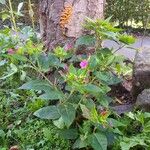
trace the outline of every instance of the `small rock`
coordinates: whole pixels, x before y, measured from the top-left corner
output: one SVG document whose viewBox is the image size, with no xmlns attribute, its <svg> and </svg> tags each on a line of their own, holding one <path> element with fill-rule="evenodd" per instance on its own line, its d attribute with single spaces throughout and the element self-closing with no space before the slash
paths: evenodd
<svg viewBox="0 0 150 150">
<path fill-rule="evenodd" d="M 123 88 L 124 86 L 126 90 L 130 92 L 132 89 L 132 79 L 130 80 L 125 80 L 122 82 Z"/>
<path fill-rule="evenodd" d="M 19 150 L 19 148 L 16 144 L 15 146 L 13 146 L 8 150 Z"/>
<path fill-rule="evenodd" d="M 137 98 L 136 105 L 136 106 L 140 108 L 144 111 L 146 111 L 150 112 L 150 89 L 144 89 L 146 90 L 142 90 L 144 91 L 140 94 L 139 95 Z"/>
<path fill-rule="evenodd" d="M 146 48 L 138 52 L 137 53 L 135 59 L 133 70 L 133 82 L 132 95 L 134 100 L 136 100 L 138 95 L 145 89 L 146 89 L 150 88 L 150 49 L 148 48 Z"/>
<path fill-rule="evenodd" d="M 11 124 L 7 126 L 7 129 L 11 129 L 15 126 L 12 124 Z"/>
<path fill-rule="evenodd" d="M 131 111 L 134 109 L 134 104 L 123 104 L 125 105 L 112 106 L 111 109 L 116 112 L 116 113 L 120 115 Z"/>
</svg>

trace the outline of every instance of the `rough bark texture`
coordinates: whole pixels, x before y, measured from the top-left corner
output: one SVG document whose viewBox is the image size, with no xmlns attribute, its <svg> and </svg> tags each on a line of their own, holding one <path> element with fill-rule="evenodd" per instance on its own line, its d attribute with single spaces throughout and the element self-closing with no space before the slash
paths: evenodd
<svg viewBox="0 0 150 150">
<path fill-rule="evenodd" d="M 143 90 L 141 94 L 139 94 L 138 98 L 137 96 L 136 106 L 140 108 L 144 111 L 146 111 L 150 112 L 150 89 L 147 89 Z"/>
<path fill-rule="evenodd" d="M 79 37 L 84 31 L 82 25 L 84 22 L 85 17 L 89 17 L 93 19 L 98 18 L 103 18 L 104 0 L 40 0 L 40 9 L 39 7 L 40 13 L 40 23 L 41 33 L 44 41 L 47 48 L 52 49 L 58 44 L 62 44 L 66 42 L 68 40 L 73 40 Z M 60 20 L 61 14 L 64 8 L 65 4 L 67 4 L 67 3 L 72 5 L 73 11 L 71 18 L 69 20 L 68 24 L 65 25 L 65 29 L 63 32 L 62 29 L 60 27 Z"/>
<path fill-rule="evenodd" d="M 134 66 L 133 71 L 133 85 L 132 94 L 135 101 L 137 97 L 144 89 L 146 89 L 150 88 L 150 49 L 148 48 L 143 49 L 142 51 L 138 52 L 135 58 Z"/>
</svg>

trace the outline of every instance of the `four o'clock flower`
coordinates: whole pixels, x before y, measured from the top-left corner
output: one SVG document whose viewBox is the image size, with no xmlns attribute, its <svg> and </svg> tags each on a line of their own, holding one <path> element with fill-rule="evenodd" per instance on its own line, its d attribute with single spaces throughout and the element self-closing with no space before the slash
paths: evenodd
<svg viewBox="0 0 150 150">
<path fill-rule="evenodd" d="M 86 60 L 82 60 L 84 61 L 81 61 L 80 65 L 81 69 L 83 69 L 87 68 L 88 65 L 88 61 Z"/>
<path fill-rule="evenodd" d="M 70 43 L 66 43 L 64 47 L 65 52 L 66 51 L 70 51 L 69 50 L 73 49 L 73 45 Z"/>
<path fill-rule="evenodd" d="M 8 49 L 7 52 L 9 55 L 15 54 L 15 50 L 13 49 Z"/>
<path fill-rule="evenodd" d="M 10 55 L 15 54 L 15 50 L 11 48 L 7 50 L 7 53 Z"/>
</svg>

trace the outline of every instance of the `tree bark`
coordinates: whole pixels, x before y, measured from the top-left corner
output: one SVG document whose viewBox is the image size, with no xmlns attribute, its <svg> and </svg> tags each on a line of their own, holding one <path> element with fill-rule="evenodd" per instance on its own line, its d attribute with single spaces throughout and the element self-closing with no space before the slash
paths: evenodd
<svg viewBox="0 0 150 150">
<path fill-rule="evenodd" d="M 45 46 L 50 50 L 54 48 L 59 45 L 62 45 L 68 41 L 72 42 L 73 41 L 84 33 L 84 30 L 82 25 L 84 22 L 85 17 L 88 17 L 94 19 L 99 18 L 103 18 L 104 14 L 103 15 L 104 9 L 104 1 L 106 0 L 40 0 L 40 5 L 39 9 L 40 15 L 40 27 L 43 40 L 45 42 Z M 69 5 L 71 8 L 70 16 L 64 25 L 60 26 L 60 24 L 64 14 L 66 15 L 65 8 Z M 63 30 L 62 27 L 62 26 L 63 26 Z"/>
</svg>

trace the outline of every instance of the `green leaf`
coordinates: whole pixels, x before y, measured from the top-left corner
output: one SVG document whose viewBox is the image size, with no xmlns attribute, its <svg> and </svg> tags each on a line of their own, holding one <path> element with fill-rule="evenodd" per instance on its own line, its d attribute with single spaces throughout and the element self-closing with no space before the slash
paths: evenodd
<svg viewBox="0 0 150 150">
<path fill-rule="evenodd" d="M 126 114 L 128 117 L 134 120 L 135 120 L 135 116 L 134 113 L 130 112 Z"/>
<path fill-rule="evenodd" d="M 133 143 L 129 145 L 129 143 L 121 142 L 120 141 L 121 150 L 130 150 L 130 148 L 136 146 L 137 144 L 138 143 Z"/>
<path fill-rule="evenodd" d="M 90 144 L 94 150 L 107 150 L 107 139 L 105 135 L 101 133 L 93 133 L 91 136 L 90 134 L 89 141 Z"/>
<path fill-rule="evenodd" d="M 120 135 L 124 136 L 123 135 L 125 134 L 121 133 L 123 132 L 118 129 L 119 128 L 114 128 L 113 133 Z"/>
<path fill-rule="evenodd" d="M 1 150 L 8 150 L 5 148 L 1 148 Z"/>
<path fill-rule="evenodd" d="M 83 139 L 78 138 L 73 145 L 73 149 L 79 149 L 84 148 L 88 146 L 88 142 L 85 140 L 81 140 Z"/>
<path fill-rule="evenodd" d="M 97 78 L 101 81 L 102 81 L 108 85 L 115 85 L 121 82 L 122 80 L 116 76 L 109 72 L 96 72 L 95 74 Z"/>
<path fill-rule="evenodd" d="M 144 140 L 144 139 L 141 138 L 141 136 L 136 135 L 138 136 L 134 136 L 130 138 L 128 138 L 124 137 L 122 141 L 120 142 L 121 150 L 129 150 L 134 147 L 138 145 L 140 145 L 146 147 L 147 146 Z"/>
<path fill-rule="evenodd" d="M 50 67 L 63 67 L 63 65 L 60 61 L 54 54 L 50 53 L 48 55 L 48 59 Z"/>
<path fill-rule="evenodd" d="M 135 39 L 133 36 L 131 36 L 124 34 L 125 35 L 120 35 L 119 37 L 119 41 L 123 43 L 128 45 L 133 44 L 134 44 L 136 40 Z"/>
<path fill-rule="evenodd" d="M 122 74 L 121 73 L 122 68 L 121 70 L 121 64 L 119 64 L 117 63 L 115 67 L 118 74 Z"/>
<path fill-rule="evenodd" d="M 146 112 L 144 114 L 144 118 L 150 118 L 150 113 Z"/>
<path fill-rule="evenodd" d="M 95 94 L 102 93 L 103 93 L 103 92 L 100 87 L 97 86 L 93 84 L 89 84 L 85 86 L 84 89 L 86 92 Z"/>
<path fill-rule="evenodd" d="M 65 125 L 64 124 L 63 118 L 61 116 L 58 120 L 54 120 L 53 123 L 54 125 L 60 129 L 63 129 Z"/>
<path fill-rule="evenodd" d="M 84 35 L 86 36 L 82 36 L 76 40 L 75 47 L 77 47 L 81 45 L 92 46 L 94 46 L 95 42 L 95 40 L 94 36 L 88 35 Z"/>
<path fill-rule="evenodd" d="M 97 96 L 96 97 L 97 101 L 103 106 L 107 108 L 109 105 L 109 103 L 113 101 L 112 98 L 106 95 L 102 94 L 101 94 Z"/>
<path fill-rule="evenodd" d="M 19 89 L 34 90 L 41 90 L 46 92 L 39 97 L 39 98 L 49 100 L 55 100 L 62 99 L 64 95 L 63 94 L 63 93 L 58 90 L 53 88 L 46 80 L 34 80 L 30 81 L 21 86 Z"/>
<path fill-rule="evenodd" d="M 2 20 L 5 21 L 6 19 L 10 18 L 10 15 L 6 13 L 3 13 L 2 16 Z"/>
<path fill-rule="evenodd" d="M 99 65 L 99 60 L 97 56 L 95 55 L 93 55 L 90 57 L 89 68 L 92 70 L 96 69 L 94 68 L 97 67 L 98 63 Z"/>
<path fill-rule="evenodd" d="M 19 89 L 34 90 L 42 90 L 46 92 L 48 92 L 52 90 L 52 88 L 50 84 L 48 82 L 44 80 L 32 80 L 22 85 Z"/>
<path fill-rule="evenodd" d="M 109 92 L 110 90 L 111 92 L 111 89 L 108 85 L 104 84 L 102 86 L 101 84 L 101 89 L 103 92 L 103 94 L 105 94 Z"/>
<path fill-rule="evenodd" d="M 87 99 L 86 99 L 82 101 L 83 105 L 85 105 L 86 106 L 88 110 L 90 110 L 96 107 L 95 100 L 89 98 Z"/>
<path fill-rule="evenodd" d="M 67 55 L 67 51 L 65 51 L 63 47 L 58 46 L 58 48 L 57 46 L 54 50 L 54 54 L 59 58 L 65 58 Z"/>
<path fill-rule="evenodd" d="M 2 60 L 1 62 L 0 60 L 0 67 L 6 64 L 8 62 L 6 60 Z"/>
<path fill-rule="evenodd" d="M 51 100 L 55 100 L 62 99 L 64 97 L 63 93 L 57 90 L 50 90 L 50 91 L 43 94 L 39 97 L 40 99 Z"/>
<path fill-rule="evenodd" d="M 11 63 L 10 66 L 10 70 L 6 73 L 7 74 L 1 77 L 0 76 L 0 80 L 3 80 L 15 74 L 18 70 L 16 66 L 17 65 L 15 65 Z"/>
<path fill-rule="evenodd" d="M 13 54 L 13 56 L 11 56 L 17 60 L 25 62 L 27 61 L 27 58 L 24 56 L 17 54 Z"/>
<path fill-rule="evenodd" d="M 119 121 L 112 118 L 108 118 L 107 121 L 114 127 L 122 127 L 120 126 L 125 127 L 126 125 Z"/>
<path fill-rule="evenodd" d="M 50 65 L 49 61 L 48 56 L 47 56 L 44 54 L 40 54 L 38 57 L 38 62 L 39 66 L 42 71 L 46 72 L 50 69 Z"/>
<path fill-rule="evenodd" d="M 22 70 L 21 73 L 20 80 L 23 81 L 24 81 L 27 75 L 25 71 Z"/>
<path fill-rule="evenodd" d="M 29 26 L 26 26 L 22 28 L 21 33 L 27 37 L 30 38 L 28 37 L 33 37 L 35 35 L 35 31 Z"/>
<path fill-rule="evenodd" d="M 51 129 L 52 128 L 46 127 L 44 127 L 43 130 L 43 135 L 44 137 L 43 138 L 49 141 L 52 140 L 52 136 L 53 136 Z M 30 150 L 35 150 L 33 149 L 27 149 Z"/>
<path fill-rule="evenodd" d="M 90 119 L 90 110 L 84 105 L 80 104 L 80 109 L 81 107 L 83 117 L 87 118 L 85 119 Z"/>
<path fill-rule="evenodd" d="M 6 134 L 5 133 L 3 130 L 0 130 L 0 138 L 4 139 Z"/>
<path fill-rule="evenodd" d="M 76 75 L 77 74 L 77 70 L 76 69 L 73 65 L 72 63 L 69 67 L 69 73 Z"/>
<path fill-rule="evenodd" d="M 61 130 L 59 134 L 60 134 L 60 136 L 66 139 L 76 139 L 78 137 L 78 133 L 77 129 L 64 129 L 66 130 Z"/>
<path fill-rule="evenodd" d="M 38 62 L 39 66 L 42 71 L 46 72 L 50 70 L 50 68 L 55 67 L 63 67 L 64 65 L 64 64 L 60 62 L 58 58 L 53 54 L 49 53 L 47 56 L 45 53 L 43 53 L 39 55 L 38 58 Z"/>
<path fill-rule="evenodd" d="M 35 116 L 42 119 L 56 119 L 60 118 L 60 115 L 56 106 L 46 106 L 48 107 L 44 107 L 38 110 L 34 113 Z"/>
<path fill-rule="evenodd" d="M 115 58 L 115 57 L 116 56 L 112 55 L 107 58 L 107 62 L 106 62 L 105 66 L 109 66 L 114 62 Z"/>
<path fill-rule="evenodd" d="M 146 122 L 148 123 L 145 123 L 143 131 L 145 132 L 143 133 L 150 133 L 150 121 Z"/>
<path fill-rule="evenodd" d="M 73 122 L 75 118 L 76 113 L 76 109 L 70 104 L 66 104 L 64 105 L 59 105 L 58 108 L 60 114 L 66 126 L 69 127 Z"/>
</svg>

